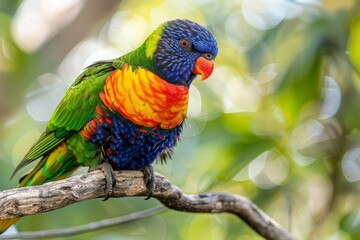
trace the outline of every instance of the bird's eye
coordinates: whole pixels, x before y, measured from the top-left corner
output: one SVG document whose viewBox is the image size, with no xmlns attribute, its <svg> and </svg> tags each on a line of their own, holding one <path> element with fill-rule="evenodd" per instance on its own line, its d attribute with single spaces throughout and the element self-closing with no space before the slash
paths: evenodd
<svg viewBox="0 0 360 240">
<path fill-rule="evenodd" d="M 206 53 L 203 55 L 206 59 L 210 60 L 214 57 L 213 56 L 211 53 Z"/>
<path fill-rule="evenodd" d="M 180 42 L 180 46 L 185 49 L 187 49 L 190 45 L 189 41 L 186 39 L 181 39 Z"/>
</svg>

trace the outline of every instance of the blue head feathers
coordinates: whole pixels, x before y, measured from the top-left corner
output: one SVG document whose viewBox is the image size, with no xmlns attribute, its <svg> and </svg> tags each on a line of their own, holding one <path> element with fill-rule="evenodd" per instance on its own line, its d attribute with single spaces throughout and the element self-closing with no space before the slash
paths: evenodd
<svg viewBox="0 0 360 240">
<path fill-rule="evenodd" d="M 218 52 L 217 42 L 212 34 L 205 28 L 194 22 L 187 20 L 182 20 L 176 19 L 176 20 L 165 22 L 163 25 L 163 29 L 155 51 L 154 50 L 153 59 L 157 72 L 161 77 L 171 83 L 183 85 L 189 87 L 198 72 L 194 72 L 195 65 L 197 60 L 202 57 L 213 66 L 213 62 Z"/>
</svg>

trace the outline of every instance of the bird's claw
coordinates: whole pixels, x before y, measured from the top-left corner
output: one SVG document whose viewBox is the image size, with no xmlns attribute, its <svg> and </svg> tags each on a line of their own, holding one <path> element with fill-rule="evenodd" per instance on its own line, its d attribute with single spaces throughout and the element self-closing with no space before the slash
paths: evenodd
<svg viewBox="0 0 360 240">
<path fill-rule="evenodd" d="M 150 165 L 146 166 L 146 167 L 139 169 L 143 172 L 144 176 L 144 181 L 147 188 L 149 192 L 148 195 L 145 199 L 146 200 L 150 199 L 152 196 L 154 192 L 155 188 L 155 177 L 153 167 Z"/>
<path fill-rule="evenodd" d="M 105 201 L 109 199 L 112 194 L 113 190 L 114 186 L 115 188 L 116 182 L 115 173 L 111 165 L 107 162 L 103 162 L 100 164 L 89 168 L 88 172 L 91 172 L 97 170 L 102 170 L 104 173 L 106 182 L 106 186 L 105 191 L 106 195 L 104 199 L 101 201 Z"/>
</svg>

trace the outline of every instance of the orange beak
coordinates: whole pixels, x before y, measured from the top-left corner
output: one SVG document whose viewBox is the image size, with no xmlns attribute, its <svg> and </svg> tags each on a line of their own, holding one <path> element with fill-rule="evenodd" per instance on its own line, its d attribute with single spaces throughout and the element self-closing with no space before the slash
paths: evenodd
<svg viewBox="0 0 360 240">
<path fill-rule="evenodd" d="M 214 61 L 212 60 L 208 60 L 203 57 L 199 57 L 195 62 L 195 65 L 193 71 L 194 74 L 202 75 L 201 80 L 205 80 L 206 79 L 212 74 L 214 67 Z"/>
</svg>

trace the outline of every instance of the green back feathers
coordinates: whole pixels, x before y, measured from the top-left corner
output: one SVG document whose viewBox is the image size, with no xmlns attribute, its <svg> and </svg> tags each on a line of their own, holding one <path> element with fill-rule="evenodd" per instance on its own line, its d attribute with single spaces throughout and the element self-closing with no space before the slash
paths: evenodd
<svg viewBox="0 0 360 240">
<path fill-rule="evenodd" d="M 120 61 L 117 62 L 98 62 L 88 67 L 76 80 L 68 91 L 65 96 L 56 109 L 48 123 L 46 131 L 38 140 L 29 151 L 21 162 L 16 168 L 12 176 L 19 170 L 33 161 L 45 155 L 54 149 L 65 140 L 81 129 L 94 115 L 96 106 L 100 104 L 100 99 L 99 94 L 102 90 L 107 77 L 116 67 L 120 67 L 124 64 Z"/>
</svg>

